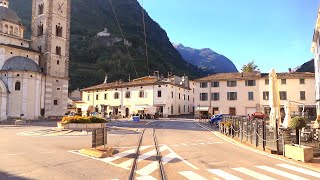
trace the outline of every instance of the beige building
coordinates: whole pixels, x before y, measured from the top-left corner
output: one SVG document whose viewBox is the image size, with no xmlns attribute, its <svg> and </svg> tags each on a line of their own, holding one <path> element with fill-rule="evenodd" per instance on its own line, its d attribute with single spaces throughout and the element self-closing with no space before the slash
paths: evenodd
<svg viewBox="0 0 320 180">
<path fill-rule="evenodd" d="M 130 115 L 138 113 L 143 114 L 153 114 L 158 113 L 166 117 L 172 115 L 192 114 L 193 110 L 193 94 L 194 88 L 192 88 L 193 84 L 189 82 L 188 77 L 182 77 L 174 76 L 167 78 L 160 78 L 153 76 L 136 79 L 130 82 L 121 82 L 105 83 L 95 86 L 83 89 L 82 90 L 82 101 L 77 103 L 77 111 L 82 113 L 84 115 L 89 115 L 90 112 L 99 112 L 104 116 L 109 115 L 125 117 L 130 117 Z"/>
<path fill-rule="evenodd" d="M 0 90 L 1 94 L 0 109 L 0 115 L 1 119 L 15 118 L 22 116 L 23 119 L 36 119 L 40 117 L 63 116 L 67 111 L 68 80 L 70 17 L 70 0 L 60 0 L 56 1 L 50 0 L 32 0 L 32 35 L 31 40 L 24 39 L 24 34 L 25 28 L 17 15 L 9 6 L 9 0 L 0 0 L 0 79 Z"/>
<path fill-rule="evenodd" d="M 267 73 L 254 72 L 252 73 L 224 73 L 216 74 L 195 80 L 196 84 L 195 103 L 197 110 L 203 113 L 217 114 L 219 113 L 237 115 L 244 115 L 251 114 L 255 112 L 263 112 L 267 114 L 269 113 L 269 78 Z M 313 73 L 303 73 L 291 72 L 289 73 L 278 73 L 278 79 L 281 103 L 281 110 L 284 114 L 284 105 L 287 100 L 294 101 L 291 108 L 293 112 L 301 112 L 304 107 L 309 116 L 315 116 L 315 93 L 314 89 L 315 83 L 315 78 Z"/>
</svg>

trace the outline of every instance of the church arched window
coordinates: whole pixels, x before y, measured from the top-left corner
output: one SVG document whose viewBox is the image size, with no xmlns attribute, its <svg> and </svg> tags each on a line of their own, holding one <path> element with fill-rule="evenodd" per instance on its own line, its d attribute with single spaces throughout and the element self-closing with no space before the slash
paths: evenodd
<svg viewBox="0 0 320 180">
<path fill-rule="evenodd" d="M 15 89 L 16 91 L 20 91 L 21 89 L 21 82 L 19 81 L 18 80 L 15 84 Z"/>
<path fill-rule="evenodd" d="M 63 28 L 61 26 L 57 25 L 56 26 L 56 36 L 62 37 L 62 32 Z"/>
<path fill-rule="evenodd" d="M 43 12 L 44 8 L 44 4 L 39 4 L 38 9 L 38 15 L 39 15 L 43 14 L 44 10 Z"/>
<path fill-rule="evenodd" d="M 8 29 L 9 29 L 8 25 L 6 24 L 4 28 L 4 33 L 8 33 Z"/>
<path fill-rule="evenodd" d="M 38 25 L 38 36 L 44 35 L 43 34 L 44 30 L 43 29 L 43 24 L 39 24 L 41 25 Z"/>
<path fill-rule="evenodd" d="M 0 32 L 4 31 L 3 30 L 3 27 L 1 23 L 0 24 Z"/>
<path fill-rule="evenodd" d="M 13 35 L 13 26 L 10 26 L 9 34 L 12 35 Z"/>
<path fill-rule="evenodd" d="M 16 26 L 14 29 L 14 35 L 17 36 L 18 36 L 18 28 Z"/>
<path fill-rule="evenodd" d="M 56 55 L 61 55 L 61 47 L 60 46 L 56 46 Z"/>
</svg>

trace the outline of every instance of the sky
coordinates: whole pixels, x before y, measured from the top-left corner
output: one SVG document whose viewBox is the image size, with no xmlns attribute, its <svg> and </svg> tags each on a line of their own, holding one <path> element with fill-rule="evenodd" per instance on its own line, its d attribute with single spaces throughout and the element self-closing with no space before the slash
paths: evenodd
<svg viewBox="0 0 320 180">
<path fill-rule="evenodd" d="M 239 70 L 245 64 L 254 59 L 261 72 L 269 72 L 271 68 L 275 68 L 279 72 L 286 72 L 290 68 L 294 68 L 310 60 L 313 56 L 310 50 L 320 0 L 269 0 L 265 1 L 261 0 L 139 0 L 150 16 L 154 20 L 167 32 L 169 38 L 172 43 L 180 43 L 186 46 L 199 49 L 204 48 L 210 48 L 214 51 L 227 57 L 232 60 Z"/>
</svg>

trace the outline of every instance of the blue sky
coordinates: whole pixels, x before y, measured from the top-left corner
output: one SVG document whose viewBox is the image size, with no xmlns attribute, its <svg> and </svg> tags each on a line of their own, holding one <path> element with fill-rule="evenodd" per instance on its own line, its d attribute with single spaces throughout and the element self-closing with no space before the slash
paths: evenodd
<svg viewBox="0 0 320 180">
<path fill-rule="evenodd" d="M 257 0 L 159 0 L 143 0 L 144 7 L 152 18 L 159 23 L 162 28 L 166 30 L 171 42 L 176 43 L 180 43 L 193 48 L 210 48 L 216 52 L 224 55 L 233 61 L 240 71 L 242 65 L 254 59 L 259 68 L 263 72 L 267 72 L 272 68 L 276 68 L 277 71 L 286 71 L 291 67 L 293 68 L 300 65 L 309 60 L 313 57 L 310 51 L 312 37 L 320 0 L 269 0 L 267 1 Z M 140 4 L 143 1 L 139 0 Z"/>
</svg>

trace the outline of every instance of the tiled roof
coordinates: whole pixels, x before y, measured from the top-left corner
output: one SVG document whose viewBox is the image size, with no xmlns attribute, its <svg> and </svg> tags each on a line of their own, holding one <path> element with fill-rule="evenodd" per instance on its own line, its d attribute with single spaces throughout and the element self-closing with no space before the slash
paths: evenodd
<svg viewBox="0 0 320 180">
<path fill-rule="evenodd" d="M 267 78 L 269 77 L 269 73 L 251 72 L 245 72 L 243 73 L 221 73 L 210 75 L 209 76 L 197 79 L 195 81 L 201 82 L 202 81 L 224 80 L 246 80 L 263 78 Z M 278 78 L 281 79 L 300 78 L 314 78 L 315 76 L 315 74 L 314 73 L 306 72 L 293 72 L 289 73 L 277 73 Z"/>
</svg>

